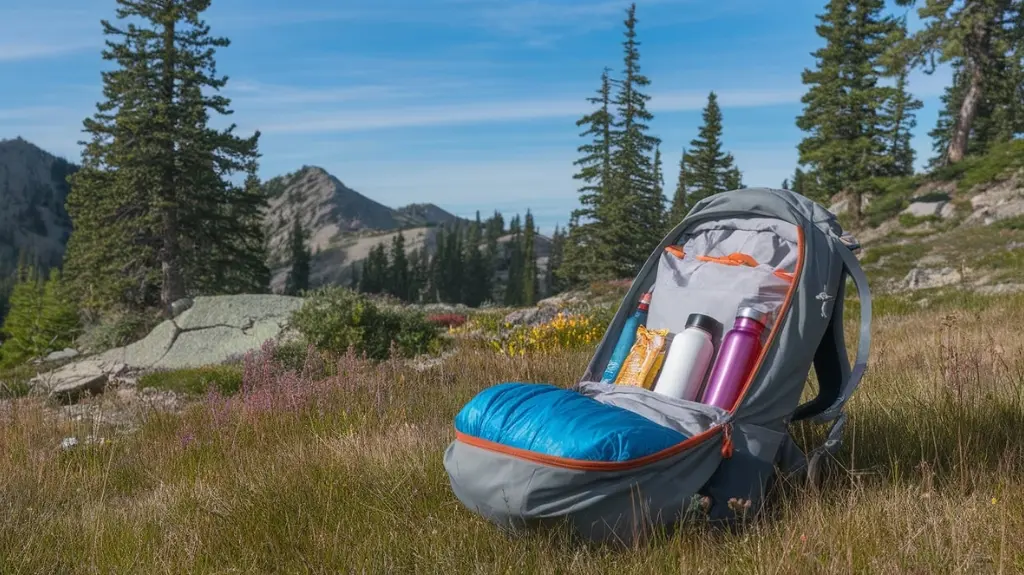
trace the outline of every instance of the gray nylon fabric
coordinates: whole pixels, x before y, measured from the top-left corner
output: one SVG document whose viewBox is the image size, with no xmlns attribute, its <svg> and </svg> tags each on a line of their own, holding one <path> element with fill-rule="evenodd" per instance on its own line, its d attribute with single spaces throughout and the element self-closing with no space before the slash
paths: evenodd
<svg viewBox="0 0 1024 575">
<path fill-rule="evenodd" d="M 568 519 L 577 533 L 594 541 L 622 540 L 631 541 L 639 526 L 653 524 L 669 525 L 678 522 L 691 503 L 691 499 L 715 471 L 721 460 L 722 435 L 715 434 L 702 443 L 677 455 L 636 468 L 619 471 L 582 471 L 545 465 L 478 448 L 459 441 L 451 442 L 444 455 L 444 463 L 454 494 L 465 506 L 498 525 L 505 527 L 524 527 L 545 520 Z"/>
<path fill-rule="evenodd" d="M 714 425 L 724 422 L 727 418 L 726 412 L 714 406 L 663 396 L 647 389 L 631 386 L 623 386 L 598 382 L 581 382 L 577 388 L 579 392 L 605 404 L 623 408 L 670 428 L 690 437 L 708 430 Z"/>
<path fill-rule="evenodd" d="M 733 218 L 700 223 L 684 235 L 684 258 L 667 251 L 662 252 L 655 276 L 654 288 L 647 321 L 648 329 L 667 329 L 673 334 L 682 331 L 690 314 L 699 313 L 715 318 L 723 328 L 713 337 L 716 351 L 723 332 L 732 327 L 738 309 L 749 305 L 769 314 L 769 330 L 775 314 L 784 302 L 790 283 L 774 275 L 775 270 L 794 272 L 798 258 L 796 228 L 783 222 L 763 218 L 745 219 Z M 759 264 L 755 267 L 729 265 L 699 259 L 698 256 L 725 257 L 735 252 L 751 255 Z"/>
<path fill-rule="evenodd" d="M 784 474 L 800 473 L 808 460 L 788 432 L 788 421 L 799 401 L 817 349 L 834 313 L 841 313 L 846 273 L 855 279 L 861 302 L 861 331 L 857 359 L 851 372 L 842 337 L 836 340 L 844 360 L 842 393 L 825 415 L 835 420 L 824 449 L 835 452 L 846 420 L 841 409 L 858 384 L 867 364 L 871 309 L 867 283 L 853 253 L 840 239 L 842 231 L 832 213 L 804 197 L 784 190 L 751 188 L 714 195 L 701 201 L 660 243 L 636 276 L 575 389 L 600 402 L 624 408 L 690 436 L 724 424 L 732 432 L 732 456 L 723 458 L 724 433 L 714 433 L 696 446 L 666 458 L 626 470 L 581 470 L 540 463 L 453 440 L 443 456 L 454 495 L 467 507 L 500 526 L 514 527 L 567 519 L 576 532 L 594 540 L 631 540 L 644 523 L 670 524 L 678 521 L 700 493 L 712 496 L 711 518 L 727 518 L 729 498 L 750 499 L 756 511 L 778 466 Z M 748 390 L 731 413 L 705 404 L 666 398 L 646 389 L 598 383 L 626 317 L 633 313 L 641 294 L 655 287 L 647 327 L 679 331 L 689 312 L 711 313 L 729 329 L 743 290 L 771 305 L 782 282 L 769 273 L 777 269 L 794 272 L 797 258 L 797 229 L 802 232 L 803 263 L 788 308 L 782 316 L 772 315 L 776 330 Z M 689 256 L 694 255 L 725 256 L 735 251 L 751 255 L 763 266 L 731 268 L 721 264 L 697 265 Z M 687 250 L 683 260 L 665 253 L 665 247 L 682 242 Z M 713 290 L 732 291 L 733 297 L 718 297 L 707 297 Z"/>
</svg>

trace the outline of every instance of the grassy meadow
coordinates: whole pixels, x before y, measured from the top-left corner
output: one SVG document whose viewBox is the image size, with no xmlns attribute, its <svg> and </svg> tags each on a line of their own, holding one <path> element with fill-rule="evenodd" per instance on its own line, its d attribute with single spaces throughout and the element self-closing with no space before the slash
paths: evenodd
<svg viewBox="0 0 1024 575">
<path fill-rule="evenodd" d="M 96 422 L 57 419 L 34 398 L 22 398 L 0 405 L 0 573 L 662 573 L 1018 573 L 1024 571 L 1024 333 L 1024 297 L 940 301 L 930 310 L 878 300 L 871 369 L 850 406 L 851 420 L 839 459 L 820 492 L 793 485 L 784 490 L 774 517 L 750 517 L 736 533 L 697 525 L 624 548 L 580 544 L 561 530 L 507 536 L 462 507 L 450 491 L 442 463 L 443 451 L 453 436 L 452 419 L 463 404 L 486 385 L 511 380 L 572 384 L 584 369 L 589 352 L 555 350 L 509 357 L 485 346 L 461 345 L 441 364 L 416 368 L 398 359 L 371 365 L 349 355 L 328 366 L 313 357 L 296 373 L 270 361 L 248 361 L 239 386 L 214 385 L 181 414 L 152 412 L 136 432 L 123 435 Z M 63 437 L 103 437 L 61 450 Z M 795 435 L 818 435 L 811 428 Z"/>
</svg>

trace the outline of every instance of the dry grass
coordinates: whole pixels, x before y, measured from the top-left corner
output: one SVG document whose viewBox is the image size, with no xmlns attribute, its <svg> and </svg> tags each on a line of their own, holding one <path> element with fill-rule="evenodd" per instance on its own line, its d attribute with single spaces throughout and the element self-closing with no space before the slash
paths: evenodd
<svg viewBox="0 0 1024 575">
<path fill-rule="evenodd" d="M 738 533 L 724 533 L 697 526 L 627 549 L 579 545 L 557 530 L 509 538 L 461 507 L 451 494 L 441 462 L 456 411 L 482 387 L 505 380 L 571 383 L 583 370 L 588 353 L 508 359 L 484 350 L 463 350 L 440 366 L 418 372 L 390 362 L 372 369 L 349 357 L 340 361 L 337 377 L 321 378 L 322 366 L 309 365 L 303 374 L 286 376 L 272 366 L 249 365 L 242 394 L 229 398 L 214 394 L 182 415 L 154 414 L 138 432 L 62 452 L 58 445 L 69 434 L 102 436 L 109 430 L 86 428 L 82 422 L 53 423 L 31 399 L 0 407 L 0 573 L 563 573 L 1015 573 L 1024 571 L 1024 368 L 1024 308 L 1007 304 L 947 317 L 926 311 L 878 318 L 871 371 L 851 406 L 851 421 L 838 467 L 820 494 L 791 489 L 775 518 L 755 521 Z"/>
</svg>

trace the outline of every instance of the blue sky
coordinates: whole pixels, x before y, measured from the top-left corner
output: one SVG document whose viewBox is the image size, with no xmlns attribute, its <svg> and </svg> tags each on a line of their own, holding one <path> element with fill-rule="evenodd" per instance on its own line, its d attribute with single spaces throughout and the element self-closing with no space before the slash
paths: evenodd
<svg viewBox="0 0 1024 575">
<path fill-rule="evenodd" d="M 261 129 L 261 177 L 268 178 L 308 164 L 323 167 L 353 188 L 389 206 L 430 201 L 465 217 L 498 209 L 510 215 L 531 208 L 545 233 L 565 222 L 577 199 L 572 163 L 581 140 L 574 120 L 589 109 L 585 99 L 595 91 L 602 68 L 621 69 L 622 22 L 628 2 L 615 0 L 307 0 L 291 3 L 274 0 L 214 0 L 206 18 L 214 33 L 230 37 L 233 45 L 219 52 L 217 67 L 231 78 L 225 93 L 233 99 L 234 120 L 245 133 Z M 673 190 L 680 150 L 695 136 L 708 92 L 715 89 L 723 108 L 725 148 L 734 154 L 747 185 L 778 186 L 796 167 L 802 69 L 813 64 L 811 54 L 821 43 L 813 30 L 825 0 L 637 0 L 642 71 L 651 79 L 652 133 L 662 138 L 668 194 Z M 81 123 L 101 96 L 101 18 L 114 18 L 114 0 L 0 0 L 0 139 L 21 136 L 68 159 L 78 159 Z M 949 77 L 948 69 L 932 75 L 914 74 L 910 88 L 926 104 L 919 114 L 915 142 L 919 166 L 932 154 L 926 132 L 934 126 L 940 94 Z"/>
</svg>

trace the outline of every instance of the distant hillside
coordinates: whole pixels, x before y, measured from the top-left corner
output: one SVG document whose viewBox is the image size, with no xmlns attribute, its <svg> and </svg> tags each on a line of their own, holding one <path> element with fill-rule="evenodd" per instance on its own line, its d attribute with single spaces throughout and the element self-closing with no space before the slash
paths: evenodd
<svg viewBox="0 0 1024 575">
<path fill-rule="evenodd" d="M 316 285 L 347 283 L 351 277 L 352 265 L 365 259 L 373 247 L 383 242 L 389 243 L 399 230 L 403 230 L 408 253 L 422 248 L 432 253 L 435 246 L 436 226 L 460 221 L 469 224 L 468 220 L 456 216 L 431 203 L 418 203 L 394 209 L 381 204 L 346 186 L 343 182 L 320 167 L 306 165 L 296 172 L 273 178 L 263 185 L 271 201 L 266 220 L 270 255 L 269 260 L 273 275 L 271 287 L 276 291 L 282 290 L 289 266 L 288 239 L 294 221 L 297 217 L 309 236 L 309 246 L 313 254 L 311 266 L 311 284 Z M 538 238 L 538 256 L 549 252 L 547 238 Z"/>
<path fill-rule="evenodd" d="M 0 277 L 6 277 L 16 267 L 20 251 L 32 255 L 43 268 L 60 265 L 71 229 L 71 223 L 64 206 L 69 189 L 65 178 L 76 171 L 78 167 L 45 151 L 21 138 L 0 141 Z"/>
</svg>

